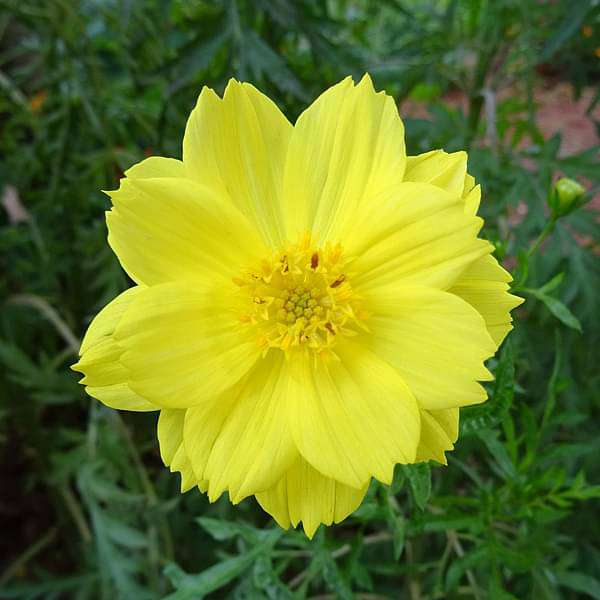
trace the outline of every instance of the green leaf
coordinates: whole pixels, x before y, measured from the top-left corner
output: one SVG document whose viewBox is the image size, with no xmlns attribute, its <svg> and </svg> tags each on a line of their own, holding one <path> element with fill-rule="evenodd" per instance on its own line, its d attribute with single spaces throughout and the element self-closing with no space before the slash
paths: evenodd
<svg viewBox="0 0 600 600">
<path fill-rule="evenodd" d="M 479 547 L 479 548 L 456 559 L 452 562 L 446 574 L 446 590 L 452 590 L 457 586 L 467 570 L 480 563 L 488 560 L 487 551 L 485 547 Z"/>
<path fill-rule="evenodd" d="M 540 62 L 546 61 L 578 31 L 591 8 L 593 4 L 591 0 L 579 0 L 578 2 L 569 4 L 561 25 L 547 41 L 541 52 L 540 58 Z"/>
<path fill-rule="evenodd" d="M 546 294 L 540 290 L 524 289 L 523 291 L 529 293 L 545 304 L 546 306 L 554 316 L 567 326 L 580 332 L 582 331 L 581 325 L 579 321 L 568 308 L 568 307 L 559 300 Z"/>
<path fill-rule="evenodd" d="M 287 68 L 286 64 L 277 53 L 272 50 L 260 37 L 253 32 L 249 32 L 245 39 L 246 47 L 246 59 L 253 71 L 256 78 L 261 78 L 265 74 L 279 87 L 283 90 L 290 93 L 299 98 L 306 101 L 308 98 L 305 91 L 300 83 L 293 73 Z"/>
<path fill-rule="evenodd" d="M 353 600 L 353 595 L 348 581 L 329 552 L 325 547 L 320 550 L 321 554 L 322 565 L 321 569 L 324 580 L 331 591 L 335 592 L 336 598 L 339 598 L 343 600 Z"/>
<path fill-rule="evenodd" d="M 511 408 L 514 397 L 515 376 L 512 340 L 508 338 L 504 343 L 498 364 L 495 370 L 495 384 L 489 400 L 482 405 L 470 407 L 461 410 L 461 434 L 474 433 L 482 429 L 488 429 L 494 427 L 501 421 Z"/>
<path fill-rule="evenodd" d="M 395 560 L 399 560 L 403 550 L 404 546 L 406 527 L 406 521 L 402 515 L 398 515 L 392 522 L 393 546 L 394 556 Z"/>
<path fill-rule="evenodd" d="M 279 579 L 273 565 L 271 558 L 265 555 L 261 555 L 255 561 L 253 569 L 253 581 L 255 586 L 266 592 L 268 598 L 275 598 L 279 600 L 291 599 L 293 597 L 291 592 Z"/>
<path fill-rule="evenodd" d="M 490 585 L 489 596 L 489 600 L 520 600 L 517 597 L 505 590 L 500 587 L 498 582 L 493 579 Z"/>
<path fill-rule="evenodd" d="M 246 554 L 226 559 L 207 569 L 198 575 L 188 575 L 182 578 L 179 572 L 176 578 L 172 578 L 169 564 L 165 569 L 165 574 L 177 587 L 177 591 L 166 597 L 170 600 L 188 600 L 204 598 L 208 594 L 222 588 L 235 579 L 251 566 L 255 556 L 252 552 Z"/>
<path fill-rule="evenodd" d="M 271 530 L 264 541 L 250 550 L 238 556 L 226 559 L 198 574 L 192 575 L 186 573 L 173 563 L 168 564 L 163 571 L 165 575 L 177 589 L 164 600 L 198 600 L 210 593 L 222 588 L 235 579 L 250 567 L 258 556 L 269 551 L 282 534 L 283 530 Z"/>
<path fill-rule="evenodd" d="M 428 463 L 419 463 L 412 465 L 405 465 L 402 469 L 409 481 L 413 499 L 418 507 L 423 511 L 431 494 L 431 469 Z"/>
<path fill-rule="evenodd" d="M 231 539 L 237 536 L 242 536 L 246 538 L 252 538 L 257 539 L 257 534 L 261 532 L 253 528 L 247 524 L 205 517 L 199 517 L 195 521 L 216 540 L 221 541 Z"/>
<path fill-rule="evenodd" d="M 589 596 L 597 600 L 600 600 L 600 581 L 592 576 L 577 572 L 558 572 L 555 576 L 559 584 L 562 586 Z"/>
<path fill-rule="evenodd" d="M 404 473 L 400 467 L 400 465 L 396 465 L 392 482 L 390 488 L 390 494 L 394 495 L 398 494 L 402 489 L 404 485 L 405 481 L 405 477 Z"/>
<path fill-rule="evenodd" d="M 478 437 L 482 440 L 494 458 L 497 464 L 500 468 L 501 472 L 505 479 L 515 477 L 516 473 L 515 467 L 506 448 L 498 438 L 497 432 L 490 430 L 481 430 L 477 432 Z"/>
<path fill-rule="evenodd" d="M 545 294 L 539 294 L 535 296 L 542 301 L 552 313 L 556 317 L 567 326 L 580 332 L 583 330 L 579 321 L 566 306 L 558 299 L 548 296 Z"/>
<path fill-rule="evenodd" d="M 468 531 L 476 533 L 482 530 L 483 525 L 478 516 L 461 516 L 439 515 L 426 515 L 422 530 L 427 533 L 434 532 L 443 532 L 449 529 L 460 531 Z"/>
<path fill-rule="evenodd" d="M 600 498 L 600 485 L 595 485 L 593 486 L 589 486 L 573 491 L 568 492 L 569 497 L 576 498 L 580 500 L 586 500 L 596 498 Z"/>
<path fill-rule="evenodd" d="M 76 597 L 75 593 L 87 591 L 89 597 L 93 597 L 92 591 L 98 584 L 98 574 L 86 574 L 69 577 L 64 577 L 51 580 L 40 583 L 19 583 L 3 586 L 0 592 L 0 596 L 3 600 L 14 599 L 22 600 L 25 598 L 47 598 Z"/>
<path fill-rule="evenodd" d="M 145 548 L 148 544 L 148 540 L 144 534 L 123 522 L 111 517 L 104 515 L 102 520 L 107 536 L 114 542 L 122 547 L 134 549 Z"/>
<path fill-rule="evenodd" d="M 564 278 L 564 272 L 561 272 L 545 284 L 539 288 L 539 292 L 547 294 L 559 287 L 562 282 Z"/>
</svg>

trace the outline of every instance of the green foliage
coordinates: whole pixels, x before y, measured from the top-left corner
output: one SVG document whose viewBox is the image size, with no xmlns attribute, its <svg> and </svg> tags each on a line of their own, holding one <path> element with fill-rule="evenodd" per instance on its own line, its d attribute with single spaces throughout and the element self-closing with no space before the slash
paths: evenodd
<svg viewBox="0 0 600 600">
<path fill-rule="evenodd" d="M 493 0 L 333 0 L 324 3 L 311 0 L 131 0 L 0 0 L 0 194 L 7 208 L 0 216 L 0 445 L 0 516 L 0 598 L 280 598 L 436 598 L 519 599 L 600 598 L 598 423 L 599 263 L 588 240 L 598 240 L 598 223 L 583 203 L 564 216 L 547 206 L 556 173 L 598 189 L 597 147 L 565 158 L 560 152 L 560 135 L 545 140 L 536 123 L 535 87 L 545 69 L 580 89 L 598 82 L 598 61 L 593 55 L 600 25 L 598 2 Z M 372 483 L 362 507 L 341 525 L 319 531 L 311 542 L 300 532 L 281 532 L 250 498 L 234 508 L 224 499 L 212 505 L 196 490 L 180 496 L 178 479 L 161 465 L 155 438 L 155 415 L 120 415 L 87 398 L 68 367 L 74 360 L 80 336 L 94 314 L 129 283 L 108 247 L 102 214 L 109 204 L 99 190 L 114 188 L 124 169 L 148 154 L 178 156 L 186 118 L 203 84 L 222 90 L 229 76 L 249 80 L 271 96 L 292 120 L 319 92 L 348 74 L 361 75 L 366 69 L 395 98 L 426 103 L 428 119 L 405 119 L 409 152 L 470 147 L 470 170 L 483 185 L 486 234 L 496 244 L 498 257 L 515 266 L 515 290 L 528 300 L 516 313 L 516 329 L 490 365 L 495 375 L 488 403 L 462 411 L 461 436 L 447 468 L 424 464 L 398 468 L 391 488 Z M 451 107 L 444 94 L 461 92 L 465 108 Z"/>
</svg>

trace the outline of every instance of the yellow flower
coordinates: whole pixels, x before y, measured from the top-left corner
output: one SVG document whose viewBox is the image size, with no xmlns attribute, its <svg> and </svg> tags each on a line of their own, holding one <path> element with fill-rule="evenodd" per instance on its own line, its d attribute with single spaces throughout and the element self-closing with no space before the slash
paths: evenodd
<svg viewBox="0 0 600 600">
<path fill-rule="evenodd" d="M 372 477 L 389 485 L 395 465 L 433 459 L 443 463 L 457 436 L 459 407 L 485 401 L 486 393 L 479 382 L 492 379 L 483 362 L 492 356 L 512 325 L 509 311 L 522 301 L 507 292 L 510 278 L 491 255 L 492 245 L 477 237 L 483 222 L 476 214 L 481 190 L 466 172 L 467 154 L 436 152 L 406 157 L 403 126 L 392 98 L 374 89 L 367 75 L 356 86 L 349 77 L 320 96 L 292 126 L 272 102 L 249 84 L 230 81 L 222 99 L 205 87 L 188 121 L 183 143 L 183 161 L 152 156 L 128 170 L 117 191 L 110 192 L 114 207 L 107 215 L 109 242 L 136 286 L 121 294 L 97 315 L 84 338 L 76 370 L 83 372 L 88 393 L 112 408 L 141 411 L 159 410 L 158 435 L 163 462 L 182 475 L 182 492 L 196 485 L 214 501 L 226 490 L 234 503 L 253 495 L 283 528 L 301 523 L 310 538 L 320 523 L 339 522 L 359 506 Z"/>
</svg>

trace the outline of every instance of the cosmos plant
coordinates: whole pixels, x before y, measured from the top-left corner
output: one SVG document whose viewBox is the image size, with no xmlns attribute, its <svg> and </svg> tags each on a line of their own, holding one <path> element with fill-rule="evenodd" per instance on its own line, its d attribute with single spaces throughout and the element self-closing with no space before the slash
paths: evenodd
<svg viewBox="0 0 600 600">
<path fill-rule="evenodd" d="M 273 102 L 249 84 L 231 80 L 222 99 L 205 87 L 186 125 L 182 159 L 151 157 L 127 170 L 118 190 L 109 193 L 114 206 L 107 214 L 110 244 L 135 286 L 120 294 L 95 317 L 86 333 L 75 369 L 83 373 L 87 392 L 108 406 L 121 410 L 159 411 L 158 438 L 163 462 L 182 476 L 182 492 L 197 486 L 213 502 L 226 491 L 234 504 L 251 495 L 284 528 L 301 523 L 310 538 L 319 525 L 341 521 L 359 506 L 372 478 L 390 485 L 395 465 L 431 460 L 444 463 L 458 436 L 459 407 L 485 402 L 487 393 L 480 382 L 493 379 L 484 362 L 494 354 L 511 327 L 510 311 L 522 301 L 507 292 L 511 278 L 492 255 L 493 245 L 478 236 L 484 221 L 477 215 L 481 189 L 467 172 L 467 154 L 435 151 L 416 156 L 406 156 L 403 125 L 392 97 L 376 91 L 367 75 L 356 86 L 349 77 L 325 92 L 291 124 Z"/>
</svg>

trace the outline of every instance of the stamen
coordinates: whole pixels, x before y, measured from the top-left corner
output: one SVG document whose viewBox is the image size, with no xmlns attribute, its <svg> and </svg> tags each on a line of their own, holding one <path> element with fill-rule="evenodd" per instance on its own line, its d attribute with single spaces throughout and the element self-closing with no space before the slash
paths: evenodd
<svg viewBox="0 0 600 600">
<path fill-rule="evenodd" d="M 329 286 L 332 288 L 336 288 L 340 286 L 345 280 L 345 276 L 346 275 L 342 274 Z"/>
<path fill-rule="evenodd" d="M 249 268 L 244 276 L 234 278 L 235 283 L 240 289 L 242 307 L 240 322 L 256 329 L 257 339 L 262 348 L 279 348 L 287 354 L 302 348 L 318 353 L 329 351 L 342 335 L 356 335 L 356 329 L 366 327 L 362 322 L 366 317 L 358 298 L 348 282 L 346 274 L 342 272 L 344 265 L 342 249 L 339 244 L 316 248 L 311 242 L 310 236 L 305 235 L 299 244 L 287 246 L 272 257 L 262 261 L 260 269 Z"/>
</svg>

